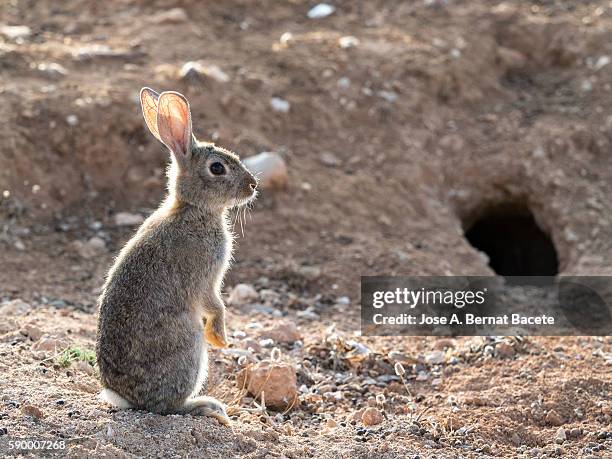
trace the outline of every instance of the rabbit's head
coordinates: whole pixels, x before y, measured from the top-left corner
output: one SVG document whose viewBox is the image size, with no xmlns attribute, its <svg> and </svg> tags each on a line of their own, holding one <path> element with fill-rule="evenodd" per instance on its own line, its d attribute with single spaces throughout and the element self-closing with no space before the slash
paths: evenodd
<svg viewBox="0 0 612 459">
<path fill-rule="evenodd" d="M 198 142 L 193 135 L 189 104 L 184 96 L 176 92 L 163 92 L 159 94 L 149 88 L 142 88 L 140 96 L 143 113 L 147 125 L 152 134 L 170 149 L 173 159 L 169 174 L 169 191 L 179 203 L 186 203 L 199 207 L 217 211 L 247 203 L 255 197 L 257 181 L 234 153 L 209 143 Z"/>
</svg>

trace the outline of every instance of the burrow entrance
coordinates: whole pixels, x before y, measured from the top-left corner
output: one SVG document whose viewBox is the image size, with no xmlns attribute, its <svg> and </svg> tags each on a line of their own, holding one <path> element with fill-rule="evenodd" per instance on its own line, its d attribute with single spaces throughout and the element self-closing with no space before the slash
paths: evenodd
<svg viewBox="0 0 612 459">
<path fill-rule="evenodd" d="M 482 213 L 467 229 L 465 235 L 472 246 L 488 255 L 490 267 L 499 275 L 506 276 L 557 276 L 559 269 L 559 263 L 556 249 L 550 237 L 537 224 L 531 211 L 526 205 L 506 204 L 496 206 Z"/>
</svg>

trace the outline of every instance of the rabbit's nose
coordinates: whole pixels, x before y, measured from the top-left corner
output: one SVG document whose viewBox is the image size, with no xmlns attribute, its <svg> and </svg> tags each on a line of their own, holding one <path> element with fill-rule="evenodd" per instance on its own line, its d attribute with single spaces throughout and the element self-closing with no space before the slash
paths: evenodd
<svg viewBox="0 0 612 459">
<path fill-rule="evenodd" d="M 252 190 L 255 190 L 257 185 L 257 183 L 255 182 L 251 182 L 249 185 Z"/>
</svg>

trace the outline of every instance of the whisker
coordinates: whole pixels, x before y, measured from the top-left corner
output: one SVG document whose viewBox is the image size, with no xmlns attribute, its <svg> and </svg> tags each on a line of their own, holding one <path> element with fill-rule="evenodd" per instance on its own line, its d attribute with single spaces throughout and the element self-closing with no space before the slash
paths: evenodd
<svg viewBox="0 0 612 459">
<path fill-rule="evenodd" d="M 240 208 L 239 210 L 239 214 L 241 214 L 240 218 L 240 222 L 241 232 L 242 237 L 244 237 L 244 231 L 242 215 L 243 211 L 243 208 Z"/>
<path fill-rule="evenodd" d="M 238 219 L 239 211 L 240 210 L 239 208 L 235 210 L 236 212 L 235 216 L 233 220 L 232 227 L 232 233 L 234 232 L 237 219 Z M 237 203 L 237 192 L 234 198 L 234 202 L 232 207 L 235 208 L 235 207 Z"/>
</svg>

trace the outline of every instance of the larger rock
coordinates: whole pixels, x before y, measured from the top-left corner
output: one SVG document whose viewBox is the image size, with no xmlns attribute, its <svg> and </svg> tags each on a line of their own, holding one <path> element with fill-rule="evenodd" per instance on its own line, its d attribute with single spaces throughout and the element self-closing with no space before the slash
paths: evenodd
<svg viewBox="0 0 612 459">
<path fill-rule="evenodd" d="M 271 327 L 264 330 L 260 333 L 260 338 L 264 338 L 271 339 L 277 343 L 286 344 L 291 344 L 303 338 L 295 323 L 288 321 L 282 321 Z"/>
<path fill-rule="evenodd" d="M 427 352 L 425 355 L 425 362 L 430 365 L 439 365 L 445 363 L 446 359 L 446 355 L 444 351 L 430 351 L 432 352 Z"/>
<path fill-rule="evenodd" d="M 23 315 L 27 313 L 32 310 L 32 306 L 20 299 L 16 299 L 11 301 L 4 303 L 0 306 L 0 317 L 4 317 L 12 315 Z"/>
<path fill-rule="evenodd" d="M 363 411 L 361 420 L 365 426 L 371 426 L 379 424 L 384 420 L 382 413 L 378 409 L 374 407 L 369 407 Z"/>
<path fill-rule="evenodd" d="M 18 326 L 17 321 L 8 317 L 4 316 L 0 314 L 0 317 L 2 317 L 2 320 L 0 320 L 0 335 L 2 335 L 13 331 L 18 328 Z"/>
<path fill-rule="evenodd" d="M 140 225 L 144 221 L 144 217 L 140 215 L 126 212 L 120 212 L 115 215 L 114 219 L 117 226 L 133 226 Z"/>
<path fill-rule="evenodd" d="M 90 259 L 100 255 L 106 252 L 106 245 L 104 240 L 95 236 L 86 241 L 74 241 L 72 245 L 75 250 L 82 258 L 86 259 Z"/>
<path fill-rule="evenodd" d="M 495 356 L 499 358 L 506 359 L 512 358 L 515 354 L 515 351 L 514 347 L 507 343 L 498 343 L 495 348 Z"/>
<path fill-rule="evenodd" d="M 33 344 L 32 349 L 34 351 L 44 351 L 49 352 L 58 353 L 67 348 L 69 344 L 66 340 L 58 338 L 47 336 L 43 336 L 41 339 Z"/>
<path fill-rule="evenodd" d="M 43 411 L 38 407 L 34 405 L 28 404 L 26 404 L 21 407 L 21 410 L 24 415 L 33 417 L 37 419 L 41 419 L 45 416 L 44 415 Z"/>
<path fill-rule="evenodd" d="M 230 77 L 219 66 L 212 64 L 207 64 L 201 61 L 191 61 L 185 63 L 182 67 L 179 73 L 180 77 L 183 79 L 194 82 L 199 82 L 205 79 L 211 79 L 221 83 L 226 83 L 230 81 Z"/>
<path fill-rule="evenodd" d="M 565 431 L 563 427 L 560 427 L 557 431 L 554 438 L 555 442 L 555 443 L 560 444 L 564 443 L 567 439 L 567 436 Z"/>
<path fill-rule="evenodd" d="M 547 414 L 545 418 L 545 422 L 550 425 L 553 426 L 562 426 L 565 422 L 563 418 L 554 410 L 550 410 Z"/>
<path fill-rule="evenodd" d="M 244 159 L 244 164 L 257 178 L 259 182 L 258 186 L 262 189 L 276 189 L 287 187 L 288 177 L 287 168 L 284 160 L 279 154 L 272 152 L 263 152 L 261 153 Z"/>
<path fill-rule="evenodd" d="M 19 330 L 22 335 L 26 336 L 32 340 L 33 341 L 37 341 L 42 337 L 43 333 L 43 332 L 40 328 L 33 324 L 27 324 L 24 326 Z"/>
<path fill-rule="evenodd" d="M 296 373 L 294 367 L 285 363 L 264 361 L 244 369 L 239 375 L 237 379 L 238 387 L 246 387 L 249 393 L 254 397 L 261 400 L 262 394 L 267 408 L 279 411 L 283 411 L 294 408 L 298 405 L 298 394 Z"/>
<path fill-rule="evenodd" d="M 240 283 L 236 285 L 231 291 L 228 299 L 228 303 L 232 305 L 239 306 L 254 302 L 259 299 L 259 295 L 257 291 L 249 284 Z"/>
</svg>

